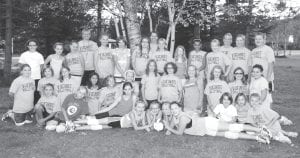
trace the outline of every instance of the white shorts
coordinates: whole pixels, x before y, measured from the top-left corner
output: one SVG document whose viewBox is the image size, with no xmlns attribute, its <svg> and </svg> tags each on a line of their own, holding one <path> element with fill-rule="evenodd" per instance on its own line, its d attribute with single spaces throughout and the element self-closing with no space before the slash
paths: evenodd
<svg viewBox="0 0 300 158">
<path fill-rule="evenodd" d="M 213 117 L 206 117 L 205 120 L 206 134 L 212 136 L 216 136 L 217 132 L 218 132 L 219 120 Z"/>
</svg>

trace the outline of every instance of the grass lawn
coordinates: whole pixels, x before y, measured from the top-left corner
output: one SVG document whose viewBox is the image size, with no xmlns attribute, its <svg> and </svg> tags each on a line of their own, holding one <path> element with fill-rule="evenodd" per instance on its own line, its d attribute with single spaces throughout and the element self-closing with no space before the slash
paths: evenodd
<svg viewBox="0 0 300 158">
<path fill-rule="evenodd" d="M 75 158 L 92 157 L 187 157 L 234 157 L 232 158 L 243 157 L 249 158 L 256 157 L 273 157 L 284 158 L 291 157 L 300 158 L 300 152 L 298 146 L 300 146 L 300 137 L 293 139 L 294 147 L 273 141 L 270 145 L 266 145 L 260 144 L 254 141 L 240 140 L 232 140 L 206 136 L 202 137 L 192 136 L 177 136 L 173 135 L 165 137 L 164 133 L 153 132 L 147 133 L 143 131 L 136 132 L 131 129 L 119 129 L 96 131 L 78 132 L 66 134 L 60 134 L 43 130 L 38 128 L 33 125 L 26 125 L 23 127 L 16 127 L 10 122 L 0 122 L 0 158 L 7 158 L 22 157 L 26 158 L 67 157 Z M 281 114 L 287 116 L 293 121 L 295 125 L 288 127 L 282 127 L 285 129 L 300 132 L 300 56 L 295 57 L 277 59 L 275 70 L 276 80 L 275 82 L 276 90 L 273 96 L 274 103 L 273 108 Z M 7 95 L 8 88 L 0 88 L 0 113 L 4 113 L 7 110 L 8 104 L 12 104 Z"/>
</svg>

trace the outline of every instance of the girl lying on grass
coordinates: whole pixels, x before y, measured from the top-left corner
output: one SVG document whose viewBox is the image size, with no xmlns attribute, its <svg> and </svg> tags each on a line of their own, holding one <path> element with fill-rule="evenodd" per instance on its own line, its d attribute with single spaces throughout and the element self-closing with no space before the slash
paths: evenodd
<svg viewBox="0 0 300 158">
<path fill-rule="evenodd" d="M 171 105 L 171 110 L 173 117 L 171 124 L 164 120 L 164 125 L 167 130 L 166 134 L 168 135 L 172 134 L 180 135 L 184 134 L 200 136 L 208 135 L 211 136 L 218 136 L 227 138 L 232 139 L 241 139 L 256 140 L 261 143 L 270 144 L 270 135 L 271 135 L 269 130 L 263 127 L 260 128 L 249 125 L 243 124 L 231 123 L 223 122 L 215 118 L 211 117 L 192 117 L 182 111 L 182 107 L 179 103 L 173 102 Z M 254 132 L 253 135 L 241 132 L 246 131 Z"/>
<path fill-rule="evenodd" d="M 151 125 L 147 125 L 146 122 L 146 114 L 145 110 L 146 106 L 146 103 L 141 101 L 137 101 L 132 111 L 122 117 L 110 117 L 99 119 L 95 119 L 95 117 L 87 117 L 87 119 L 75 121 L 74 123 L 79 125 L 81 126 L 75 127 L 75 130 L 99 130 L 107 128 L 128 128 L 133 127 L 135 131 L 136 130 L 145 130 L 149 132 L 150 130 Z"/>
</svg>

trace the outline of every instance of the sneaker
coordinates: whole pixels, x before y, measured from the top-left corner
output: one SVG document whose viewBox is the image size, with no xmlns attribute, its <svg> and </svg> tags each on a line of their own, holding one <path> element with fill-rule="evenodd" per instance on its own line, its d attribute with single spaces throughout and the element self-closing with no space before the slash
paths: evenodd
<svg viewBox="0 0 300 158">
<path fill-rule="evenodd" d="M 298 136 L 298 133 L 296 132 L 286 132 L 285 135 L 289 137 L 294 137 L 294 138 Z"/>
<path fill-rule="evenodd" d="M 74 123 L 72 122 L 66 122 L 66 127 L 65 132 L 68 133 L 74 132 L 76 127 Z"/>
<path fill-rule="evenodd" d="M 16 126 L 23 126 L 25 123 L 25 121 L 20 123 L 15 123 Z"/>
<path fill-rule="evenodd" d="M 280 121 L 279 119 L 280 124 L 285 125 L 291 125 L 294 123 L 286 117 L 285 116 L 281 116 Z"/>
<path fill-rule="evenodd" d="M 13 111 L 12 110 L 8 110 L 7 112 L 3 114 L 1 120 L 4 121 L 9 118 L 12 118 L 13 116 Z"/>
<path fill-rule="evenodd" d="M 269 136 L 267 137 L 272 138 L 272 134 L 270 130 L 265 126 L 262 126 L 261 129 L 260 134 L 264 136 Z"/>
<path fill-rule="evenodd" d="M 33 121 L 31 120 L 25 120 L 24 123 L 27 124 L 33 123 Z"/>
<path fill-rule="evenodd" d="M 268 137 L 264 137 L 261 135 L 257 135 L 256 138 L 257 142 L 265 144 L 270 144 L 270 141 Z"/>
</svg>

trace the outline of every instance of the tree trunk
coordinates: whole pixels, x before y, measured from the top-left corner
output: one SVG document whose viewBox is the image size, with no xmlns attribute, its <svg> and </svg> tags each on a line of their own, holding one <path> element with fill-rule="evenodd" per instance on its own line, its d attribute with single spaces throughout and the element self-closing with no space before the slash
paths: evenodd
<svg viewBox="0 0 300 158">
<path fill-rule="evenodd" d="M 114 20 L 115 27 L 117 38 L 118 39 L 120 39 L 120 32 L 118 22 L 118 17 L 115 17 Z"/>
<path fill-rule="evenodd" d="M 176 29 L 176 23 L 172 23 L 171 26 L 171 38 L 170 49 L 170 53 L 173 55 L 175 47 L 175 43 Z"/>
<path fill-rule="evenodd" d="M 127 40 L 127 37 L 125 28 L 123 20 L 123 16 L 120 16 L 120 20 L 122 35 L 124 40 Z"/>
<path fill-rule="evenodd" d="M 146 2 L 147 8 L 147 12 L 149 20 L 149 23 L 150 33 L 153 32 L 153 21 L 151 15 L 151 5 L 149 0 L 147 0 L 147 4 Z"/>
<path fill-rule="evenodd" d="M 4 81 L 5 83 L 9 83 L 10 81 L 11 72 L 12 58 L 12 4 L 12 0 L 6 0 L 6 27 L 5 38 L 6 42 L 5 53 L 4 73 Z"/>
<path fill-rule="evenodd" d="M 246 29 L 245 42 L 245 46 L 249 48 L 250 42 L 249 43 L 250 37 L 251 28 L 250 27 L 252 26 L 248 25 L 247 24 Z M 253 0 L 249 0 L 249 10 L 248 11 L 250 15 L 250 18 L 248 20 L 249 24 L 250 24 L 252 17 L 253 4 Z"/>
<path fill-rule="evenodd" d="M 101 21 L 102 21 L 101 17 L 101 13 L 103 5 L 103 0 L 98 0 L 97 3 L 98 1 L 97 6 L 98 4 L 97 13 L 97 42 L 99 38 L 100 38 L 102 30 L 101 32 Z"/>
<path fill-rule="evenodd" d="M 195 24 L 194 29 L 194 38 L 196 39 L 200 39 L 201 35 L 200 37 L 201 34 L 201 31 L 200 24 Z"/>
<path fill-rule="evenodd" d="M 137 16 L 137 7 L 134 5 L 132 4 L 135 4 L 135 0 L 124 0 L 124 12 L 127 14 L 125 14 L 127 30 L 128 32 L 129 43 L 131 51 L 132 53 L 135 49 L 139 48 L 139 45 L 141 40 L 141 36 L 140 25 L 139 20 Z"/>
</svg>

